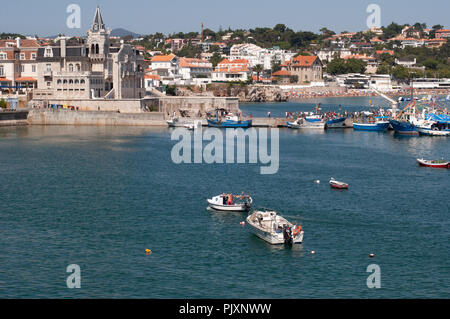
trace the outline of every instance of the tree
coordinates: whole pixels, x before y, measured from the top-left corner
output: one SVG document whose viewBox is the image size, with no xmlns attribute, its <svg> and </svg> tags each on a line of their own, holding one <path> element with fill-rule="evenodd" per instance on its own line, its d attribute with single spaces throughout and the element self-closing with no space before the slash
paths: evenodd
<svg viewBox="0 0 450 319">
<path fill-rule="evenodd" d="M 210 62 L 211 62 L 214 68 L 218 65 L 218 63 L 222 61 L 223 60 L 222 56 L 218 53 L 214 53 L 212 57 L 210 58 Z"/>
<path fill-rule="evenodd" d="M 7 107 L 7 103 L 6 103 L 5 99 L 2 98 L 0 101 L 0 108 L 6 108 Z"/>
<path fill-rule="evenodd" d="M 258 73 L 257 74 L 257 82 L 261 81 L 260 80 L 260 72 L 261 74 L 264 70 L 264 66 L 261 64 L 257 64 L 259 65 L 255 65 L 254 69 L 253 67 L 254 72 Z"/>
</svg>

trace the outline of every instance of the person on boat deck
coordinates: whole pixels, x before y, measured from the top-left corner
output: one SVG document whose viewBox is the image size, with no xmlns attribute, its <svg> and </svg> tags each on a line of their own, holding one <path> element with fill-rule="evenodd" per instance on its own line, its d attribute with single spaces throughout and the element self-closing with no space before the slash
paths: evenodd
<svg viewBox="0 0 450 319">
<path fill-rule="evenodd" d="M 228 197 L 228 200 L 227 205 L 233 205 L 233 196 L 231 193 Z"/>
</svg>

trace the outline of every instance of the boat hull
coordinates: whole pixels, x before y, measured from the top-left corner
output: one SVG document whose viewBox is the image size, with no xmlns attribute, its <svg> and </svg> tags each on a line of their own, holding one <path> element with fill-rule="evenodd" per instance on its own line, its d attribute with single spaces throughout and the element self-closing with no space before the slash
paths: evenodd
<svg viewBox="0 0 450 319">
<path fill-rule="evenodd" d="M 404 135 L 417 135 L 419 134 L 416 127 L 410 123 L 405 121 L 401 121 L 391 120 L 390 123 L 396 133 Z"/>
<path fill-rule="evenodd" d="M 252 207 L 244 204 L 240 205 L 220 205 L 211 203 L 208 199 L 209 207 L 217 211 L 221 211 L 238 212 L 248 212 L 251 208 Z"/>
<path fill-rule="evenodd" d="M 424 160 L 422 159 L 418 159 L 417 162 L 418 162 L 420 166 L 426 167 L 437 168 L 449 169 L 450 168 L 450 164 L 449 162 L 441 163 L 432 163 L 429 161 Z"/>
<path fill-rule="evenodd" d="M 420 135 L 431 136 L 450 136 L 450 131 L 444 130 L 442 131 L 438 130 L 434 130 L 426 128 L 417 128 L 417 130 Z"/>
<path fill-rule="evenodd" d="M 252 120 L 244 121 L 230 121 L 220 122 L 216 120 L 208 120 L 208 125 L 209 127 L 222 128 L 248 128 L 252 127 Z"/>
<path fill-rule="evenodd" d="M 284 233 L 271 233 L 264 231 L 261 229 L 253 225 L 249 220 L 249 218 L 247 218 L 247 223 L 252 233 L 261 239 L 267 242 L 272 245 L 281 245 L 285 244 L 285 240 L 283 234 Z M 304 235 L 304 234 L 303 230 L 299 235 L 294 237 L 293 240 L 293 244 L 302 244 Z"/>
<path fill-rule="evenodd" d="M 335 119 L 327 121 L 326 124 L 326 128 L 329 129 L 338 128 L 342 128 L 346 127 L 345 122 L 346 122 L 346 118 L 338 118 L 340 119 Z"/>
<path fill-rule="evenodd" d="M 325 128 L 325 122 L 305 122 L 301 124 L 299 124 L 295 122 L 287 122 L 287 124 L 288 128 L 295 129 L 317 129 L 324 130 Z"/>
<path fill-rule="evenodd" d="M 365 131 L 373 131 L 380 132 L 387 131 L 387 130 L 389 127 L 390 123 L 388 122 L 379 122 L 381 123 L 376 123 L 370 124 L 372 123 L 365 124 L 367 123 L 353 123 L 353 126 L 354 130 Z"/>
</svg>

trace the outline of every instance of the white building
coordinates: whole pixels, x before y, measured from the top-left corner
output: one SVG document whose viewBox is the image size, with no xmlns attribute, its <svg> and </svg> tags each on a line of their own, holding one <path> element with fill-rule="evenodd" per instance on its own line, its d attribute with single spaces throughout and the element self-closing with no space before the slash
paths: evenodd
<svg viewBox="0 0 450 319">
<path fill-rule="evenodd" d="M 321 61 L 326 63 L 330 62 L 337 57 L 342 59 L 348 56 L 352 55 L 352 53 L 350 49 L 342 48 L 337 48 L 335 49 L 323 49 L 317 52 L 316 54 L 319 58 Z"/>
<path fill-rule="evenodd" d="M 369 88 L 384 92 L 391 91 L 392 89 L 392 85 L 391 78 L 389 74 L 374 74 L 370 76 L 369 83 Z"/>
<path fill-rule="evenodd" d="M 227 59 L 225 59 L 219 63 L 215 69 L 212 74 L 212 80 L 218 82 L 237 82 L 241 81 L 244 82 L 248 80 L 250 76 L 249 65 L 249 61 L 244 59 L 240 60 L 235 60 L 231 61 Z"/>
</svg>

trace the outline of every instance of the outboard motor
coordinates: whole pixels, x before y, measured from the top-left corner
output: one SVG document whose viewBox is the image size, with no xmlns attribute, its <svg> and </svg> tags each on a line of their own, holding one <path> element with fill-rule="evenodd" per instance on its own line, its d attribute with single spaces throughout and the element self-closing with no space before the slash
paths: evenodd
<svg viewBox="0 0 450 319">
<path fill-rule="evenodd" d="M 285 244 L 290 245 L 294 244 L 293 243 L 293 239 L 291 227 L 287 226 L 284 226 L 283 231 L 284 238 Z"/>
</svg>

